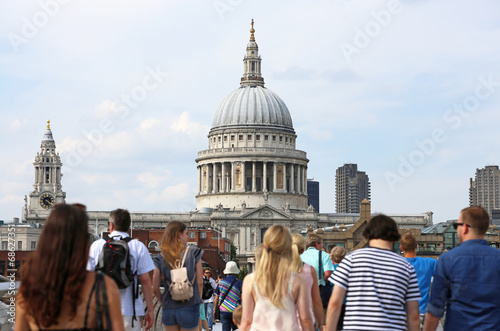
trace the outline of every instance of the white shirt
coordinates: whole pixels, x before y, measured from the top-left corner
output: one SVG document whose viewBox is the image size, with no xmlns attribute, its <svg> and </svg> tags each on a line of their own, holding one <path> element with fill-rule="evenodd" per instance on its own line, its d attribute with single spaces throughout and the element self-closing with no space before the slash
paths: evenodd
<svg viewBox="0 0 500 331">
<path fill-rule="evenodd" d="M 152 271 L 154 268 L 154 264 L 148 250 L 144 244 L 138 240 L 131 240 L 128 244 L 129 246 L 131 269 L 139 275 Z M 119 289 L 120 293 L 122 310 L 122 315 L 127 316 L 133 316 L 133 310 L 132 299 L 133 297 L 132 286 L 136 286 L 138 279 L 136 275 L 134 284 L 124 289 Z M 89 251 L 89 258 L 86 270 L 93 271 L 98 263 L 101 252 L 105 243 L 105 239 L 99 239 L 92 244 Z M 135 306 L 136 316 L 145 316 L 143 301 L 140 295 L 139 295 L 135 302 Z M 127 232 L 113 231 L 108 237 L 115 237 L 120 236 L 123 238 L 129 237 Z"/>
</svg>

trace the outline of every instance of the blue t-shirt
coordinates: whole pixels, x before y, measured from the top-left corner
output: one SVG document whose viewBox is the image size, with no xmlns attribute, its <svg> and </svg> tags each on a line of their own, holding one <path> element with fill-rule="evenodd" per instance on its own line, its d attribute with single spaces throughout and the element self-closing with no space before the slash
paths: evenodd
<svg viewBox="0 0 500 331">
<path fill-rule="evenodd" d="M 425 314 L 427 305 L 429 301 L 429 293 L 431 282 L 436 266 L 437 260 L 430 258 L 414 257 L 412 258 L 406 258 L 414 267 L 417 277 L 420 293 L 421 298 L 419 301 L 419 314 Z"/>
<path fill-rule="evenodd" d="M 196 265 L 203 255 L 203 250 L 195 246 L 190 246 L 183 266 L 186 267 L 189 281 L 193 281 L 193 297 L 187 301 L 177 301 L 173 300 L 168 289 L 168 284 L 165 284 L 165 290 L 162 296 L 162 309 L 181 308 L 201 304 L 202 300 L 198 290 L 196 275 Z M 171 267 L 167 265 L 162 255 L 158 254 L 157 258 L 154 259 L 155 268 L 159 269 L 164 278 L 170 282 L 171 280 L 170 271 Z M 181 259 L 185 251 L 185 250 L 181 251 Z"/>
<path fill-rule="evenodd" d="M 318 278 L 318 285 L 326 285 L 326 282 L 323 276 L 319 274 L 319 254 L 317 249 L 313 247 L 309 247 L 308 249 L 303 252 L 300 256 L 302 261 L 306 263 L 315 268 Z M 321 251 L 322 263 L 322 267 L 323 275 L 327 271 L 333 271 L 334 269 L 333 264 L 328 253 Z"/>
</svg>

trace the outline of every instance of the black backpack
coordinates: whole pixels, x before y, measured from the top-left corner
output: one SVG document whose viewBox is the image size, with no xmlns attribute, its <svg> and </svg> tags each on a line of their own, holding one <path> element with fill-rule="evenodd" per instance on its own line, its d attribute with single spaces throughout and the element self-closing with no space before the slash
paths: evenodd
<svg viewBox="0 0 500 331">
<path fill-rule="evenodd" d="M 214 292 L 214 290 L 210 281 L 210 279 L 203 278 L 203 289 L 202 298 L 203 300 L 207 300 L 211 298 Z"/>
<path fill-rule="evenodd" d="M 120 289 L 126 288 L 134 284 L 136 273 L 133 272 L 131 268 L 130 257 L 130 253 L 128 243 L 133 239 L 129 237 L 123 238 L 119 236 L 114 239 L 107 236 L 103 239 L 106 241 L 99 257 L 98 263 L 95 270 L 97 271 L 101 271 L 114 280 L 119 288 Z M 136 286 L 132 286 L 133 302 L 133 311 L 134 313 L 132 323 L 133 327 L 133 321 L 136 320 L 135 304 L 135 300 L 138 296 L 138 281 Z"/>
<path fill-rule="evenodd" d="M 131 269 L 129 248 L 128 243 L 132 238 L 128 237 L 124 238 L 120 237 L 116 240 L 108 236 L 103 239 L 106 241 L 100 254 L 98 263 L 96 267 L 96 271 L 101 271 L 113 279 L 121 290 L 133 284 L 135 276 Z"/>
</svg>

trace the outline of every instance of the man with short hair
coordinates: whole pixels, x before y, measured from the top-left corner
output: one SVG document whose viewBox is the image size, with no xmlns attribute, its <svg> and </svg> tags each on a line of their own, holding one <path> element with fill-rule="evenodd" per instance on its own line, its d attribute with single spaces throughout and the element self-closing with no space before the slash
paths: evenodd
<svg viewBox="0 0 500 331">
<path fill-rule="evenodd" d="M 417 244 L 415 236 L 410 231 L 402 235 L 400 242 L 400 248 L 403 253 L 406 260 L 414 266 L 417 277 L 421 298 L 419 301 L 419 310 L 421 327 L 423 327 L 427 305 L 429 301 L 429 295 L 432 278 L 436 267 L 437 259 L 417 257 L 416 252 L 417 248 Z"/>
<path fill-rule="evenodd" d="M 320 293 L 322 290 L 331 293 L 331 285 L 327 281 L 334 269 L 333 263 L 331 261 L 330 256 L 326 251 L 322 251 L 323 241 L 319 235 L 314 233 L 309 233 L 306 237 L 306 249 L 300 256 L 302 261 L 310 265 L 315 269 L 318 276 L 318 284 L 320 287 Z M 322 293 L 323 310 L 325 318 L 323 324 L 326 320 L 326 310 L 327 302 L 323 301 L 329 299 Z M 320 276 L 320 269 L 322 270 L 322 274 Z"/>
<path fill-rule="evenodd" d="M 136 275 L 133 284 L 124 289 L 120 289 L 120 294 L 123 318 L 125 327 L 127 331 L 141 330 L 142 318 L 144 318 L 144 329 L 149 330 L 152 326 L 154 321 L 153 318 L 153 297 L 152 284 L 149 272 L 154 269 L 154 265 L 148 250 L 144 244 L 138 240 L 130 240 L 128 243 L 130 258 L 131 269 Z M 130 230 L 131 218 L 129 212 L 123 209 L 116 209 L 111 212 L 109 218 L 109 237 L 114 239 L 125 238 L 129 237 L 128 231 Z M 106 241 L 102 238 L 94 242 L 90 248 L 87 270 L 94 271 L 98 263 L 101 252 Z M 142 299 L 140 294 L 137 299 L 133 297 L 133 287 L 136 286 L 139 278 L 147 307 L 147 313 L 145 313 Z M 136 316 L 140 318 L 136 322 L 133 321 L 134 311 L 134 299 Z"/>
<path fill-rule="evenodd" d="M 214 313 L 214 302 L 216 283 L 214 279 L 212 277 L 212 272 L 210 268 L 206 268 L 204 271 L 204 281 L 209 281 L 211 285 L 214 290 L 214 292 L 210 298 L 203 301 L 204 302 L 206 317 L 207 317 L 209 330 L 206 331 L 211 331 L 213 327 Z"/>
<path fill-rule="evenodd" d="M 318 235 L 314 233 L 311 233 L 306 236 L 306 250 L 300 255 L 302 261 L 314 267 L 319 277 L 318 284 L 323 285 L 327 284 L 326 280 L 327 280 L 332 273 L 334 268 L 329 255 L 327 252 L 322 251 L 322 247 L 323 243 L 322 238 Z M 319 275 L 319 251 L 321 251 L 321 259 L 322 265 L 323 275 Z"/>
<path fill-rule="evenodd" d="M 424 329 L 428 331 L 436 330 L 439 321 L 446 309 L 446 319 L 443 330 L 500 330 L 500 250 L 490 247 L 484 238 L 489 226 L 490 218 L 486 210 L 478 205 L 462 209 L 457 222 L 452 225 L 456 230 L 460 245 L 441 255 L 437 263 L 429 302 L 427 306 Z"/>
</svg>

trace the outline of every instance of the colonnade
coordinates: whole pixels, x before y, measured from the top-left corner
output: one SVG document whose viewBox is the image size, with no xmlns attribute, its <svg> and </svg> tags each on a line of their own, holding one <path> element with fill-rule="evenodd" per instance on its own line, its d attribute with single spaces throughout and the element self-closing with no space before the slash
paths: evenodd
<svg viewBox="0 0 500 331">
<path fill-rule="evenodd" d="M 198 165 L 198 190 L 199 194 L 211 194 L 231 192 L 275 192 L 286 193 L 307 194 L 307 166 L 302 164 L 292 163 L 280 163 L 269 161 L 232 161 L 230 162 L 217 162 Z"/>
</svg>

